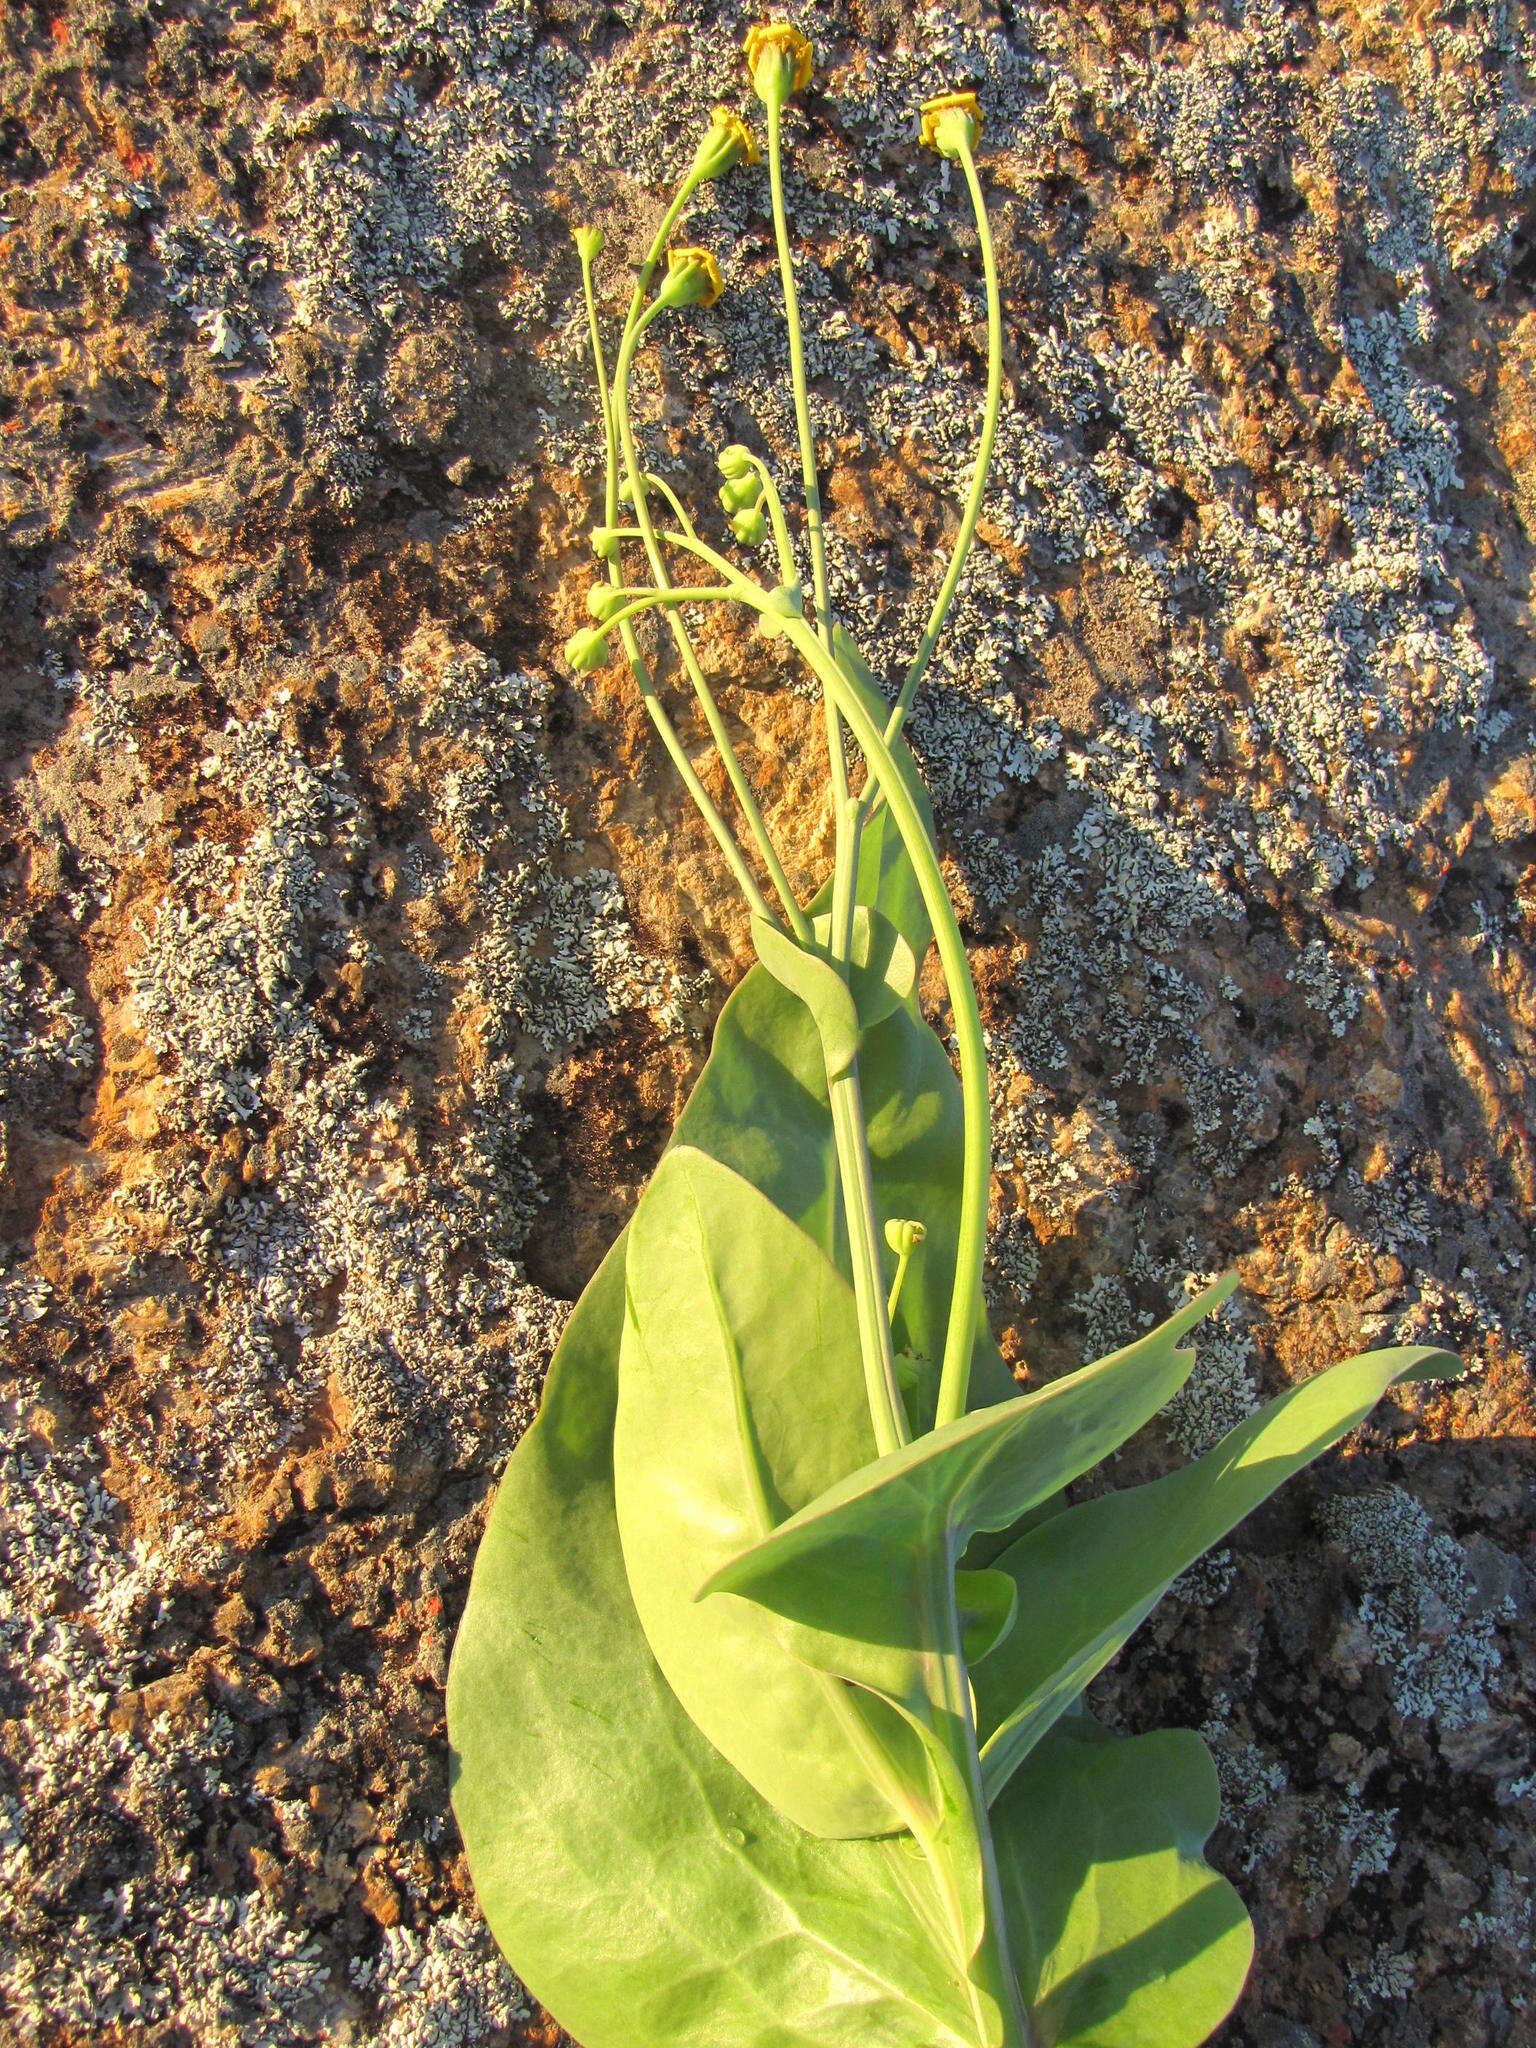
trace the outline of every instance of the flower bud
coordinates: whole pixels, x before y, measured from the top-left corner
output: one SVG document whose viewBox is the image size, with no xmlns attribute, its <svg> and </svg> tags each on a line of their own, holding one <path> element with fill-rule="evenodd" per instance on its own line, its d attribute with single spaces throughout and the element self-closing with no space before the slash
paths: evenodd
<svg viewBox="0 0 1536 2048">
<path fill-rule="evenodd" d="M 886 1223 L 884 1230 L 885 1240 L 891 1251 L 901 1258 L 908 1258 L 926 1236 L 925 1226 L 917 1220 L 893 1218 Z"/>
<path fill-rule="evenodd" d="M 604 524 L 594 528 L 590 536 L 591 546 L 595 556 L 602 560 L 611 562 L 619 559 L 621 546 L 619 529 Z M 620 494 L 624 493 L 624 487 L 621 483 Z"/>
<path fill-rule="evenodd" d="M 773 98 L 783 101 L 803 90 L 810 80 L 813 68 L 813 47 L 810 40 L 786 22 L 757 24 L 748 31 L 744 47 L 748 72 L 757 96 L 766 104 Z"/>
<path fill-rule="evenodd" d="M 609 584 L 594 584 L 587 592 L 586 607 L 590 616 L 604 626 L 610 618 L 625 602 L 623 593 Z"/>
<path fill-rule="evenodd" d="M 760 545 L 766 536 L 768 528 L 766 516 L 760 503 L 733 513 L 729 523 L 738 542 L 745 547 L 754 548 Z"/>
<path fill-rule="evenodd" d="M 601 227 L 579 224 L 572 227 L 572 236 L 583 264 L 591 265 L 604 248 L 604 235 Z"/>
<path fill-rule="evenodd" d="M 609 644 L 605 633 L 597 627 L 579 629 L 566 643 L 565 654 L 573 669 L 582 674 L 589 673 L 603 666 L 609 656 Z"/>
<path fill-rule="evenodd" d="M 668 275 L 658 294 L 659 301 L 673 308 L 696 303 L 706 306 L 713 305 L 723 292 L 723 279 L 716 259 L 711 251 L 696 246 L 688 246 L 668 250 Z"/>
<path fill-rule="evenodd" d="M 755 472 L 755 466 L 749 451 L 740 444 L 730 444 L 720 452 L 717 458 L 717 466 L 724 477 L 733 482 Z"/>
<path fill-rule="evenodd" d="M 739 163 L 757 164 L 760 160 L 760 153 L 754 137 L 740 115 L 730 108 L 718 105 L 713 111 L 711 123 L 698 149 L 690 175 L 693 183 L 711 182 L 723 176 Z"/>
<path fill-rule="evenodd" d="M 921 111 L 921 142 L 947 159 L 958 160 L 962 145 L 968 150 L 974 150 L 979 141 L 983 123 L 982 112 L 975 93 L 968 90 L 950 92 L 935 96 L 923 103 Z"/>
<path fill-rule="evenodd" d="M 728 515 L 753 508 L 762 497 L 762 483 L 753 471 L 736 481 L 728 481 L 719 488 L 718 497 L 723 509 Z"/>
</svg>

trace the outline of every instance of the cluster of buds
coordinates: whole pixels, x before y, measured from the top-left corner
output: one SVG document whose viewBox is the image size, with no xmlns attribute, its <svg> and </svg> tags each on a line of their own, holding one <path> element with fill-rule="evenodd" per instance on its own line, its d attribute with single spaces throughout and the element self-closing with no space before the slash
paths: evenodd
<svg viewBox="0 0 1536 2048">
<path fill-rule="evenodd" d="M 768 526 L 765 504 L 766 483 L 760 468 L 746 449 L 733 443 L 719 454 L 717 464 L 724 479 L 718 495 L 736 539 L 745 547 L 756 548 L 766 537 Z"/>
</svg>

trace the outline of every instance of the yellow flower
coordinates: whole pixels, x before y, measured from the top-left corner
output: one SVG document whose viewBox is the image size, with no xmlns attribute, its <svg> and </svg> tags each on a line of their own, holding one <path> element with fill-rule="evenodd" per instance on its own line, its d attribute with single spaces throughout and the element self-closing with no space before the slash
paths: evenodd
<svg viewBox="0 0 1536 2048">
<path fill-rule="evenodd" d="M 710 182 L 724 175 L 739 163 L 757 164 L 760 160 L 760 152 L 752 132 L 740 115 L 728 107 L 718 105 L 713 111 L 712 120 L 695 158 L 692 174 L 695 183 Z"/>
<path fill-rule="evenodd" d="M 594 261 L 604 247 L 604 236 L 601 227 L 579 224 L 572 227 L 572 236 L 583 264 L 588 265 Z"/>
<path fill-rule="evenodd" d="M 766 103 L 775 92 L 785 99 L 804 89 L 811 79 L 813 67 L 813 47 L 809 39 L 787 23 L 773 22 L 755 26 L 748 31 L 744 46 L 748 72 L 758 97 Z"/>
<path fill-rule="evenodd" d="M 721 271 L 713 252 L 695 245 L 669 249 L 667 257 L 668 276 L 660 294 L 670 306 L 681 306 L 696 303 L 709 307 L 720 297 L 724 287 Z"/>
<path fill-rule="evenodd" d="M 951 160 L 958 158 L 962 138 L 966 149 L 974 149 L 979 140 L 983 124 L 982 111 L 974 91 L 964 90 L 940 94 L 924 102 L 921 111 L 921 142 Z"/>
</svg>

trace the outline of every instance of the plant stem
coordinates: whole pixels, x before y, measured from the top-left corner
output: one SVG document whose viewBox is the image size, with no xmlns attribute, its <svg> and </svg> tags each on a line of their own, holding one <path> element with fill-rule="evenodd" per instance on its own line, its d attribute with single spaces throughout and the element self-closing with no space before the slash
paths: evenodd
<svg viewBox="0 0 1536 2048">
<path fill-rule="evenodd" d="M 845 1073 L 828 1081 L 829 1101 L 850 1245 L 850 1258 L 866 1388 L 878 1453 L 882 1458 L 909 1441 L 897 1374 L 878 1245 L 878 1232 L 857 1062 Z"/>
<path fill-rule="evenodd" d="M 688 632 L 674 612 L 668 616 L 677 650 L 697 696 L 733 790 L 792 930 L 803 944 L 810 938 L 810 927 L 784 871 L 752 791 L 741 768 L 717 704 L 700 667 Z M 628 384 L 635 348 L 656 311 L 655 307 L 627 322 L 614 374 L 614 412 L 631 491 L 635 518 L 652 572 L 660 587 L 668 580 L 651 518 L 628 410 Z"/>
<path fill-rule="evenodd" d="M 790 619 L 784 626 L 789 638 L 838 703 L 890 808 L 921 891 L 948 985 L 960 1058 L 964 1139 L 961 1206 L 954 1279 L 935 1426 L 958 1419 L 965 1411 L 984 1251 L 991 1164 L 990 1115 L 985 1041 L 964 946 L 934 846 L 913 798 L 898 774 L 881 730 L 838 667 L 803 620 Z"/>
<path fill-rule="evenodd" d="M 762 482 L 765 501 L 773 531 L 781 581 L 787 586 L 797 581 L 797 567 L 781 500 L 772 475 L 766 463 L 748 450 L 747 457 Z"/>
<path fill-rule="evenodd" d="M 1035 2048 L 1033 2032 L 1021 1998 L 1008 1941 L 1000 1878 L 980 1769 L 970 1683 L 961 1647 L 961 1631 L 954 1595 L 954 1560 L 946 1560 L 941 1584 L 934 1586 L 934 1639 L 940 1648 L 923 1660 L 929 1674 L 930 1732 L 943 1747 L 955 1779 L 954 1792 L 965 1804 L 971 1842 L 963 1830 L 955 1847 L 963 1860 L 973 1850 L 981 1865 L 983 1921 L 980 1940 L 972 1954 L 962 1957 L 979 2042 L 986 2048 Z M 954 1896 L 954 1857 L 948 1853 L 943 1819 L 928 1837 L 914 1829 L 954 1921 L 962 1910 Z M 980 1993 L 994 2004 L 1001 2019 L 1001 2034 L 990 2028 Z M 954 1929 L 962 1952 L 970 1945 L 960 1920 Z"/>
<path fill-rule="evenodd" d="M 934 846 L 923 819 L 899 774 L 883 733 L 830 654 L 803 618 L 776 616 L 776 620 L 848 722 L 890 809 L 915 875 L 933 931 L 950 996 L 960 1061 L 964 1143 L 961 1207 L 954 1276 L 935 1426 L 958 1419 L 965 1411 L 984 1256 L 991 1159 L 990 1113 L 985 1040 L 963 941 Z M 664 538 L 709 564 L 740 600 L 761 616 L 769 612 L 768 593 L 705 544 L 671 533 Z M 849 1215 L 850 1236 L 861 1220 Z M 834 905 L 840 900 L 834 876 Z"/>
<path fill-rule="evenodd" d="M 782 82 L 766 98 L 769 175 L 777 251 L 786 313 L 793 399 L 800 451 L 817 627 L 823 646 L 831 652 L 832 628 L 819 486 L 805 375 L 802 338 L 783 190 L 781 129 L 785 88 Z M 845 809 L 849 790 L 839 714 L 835 702 L 824 693 L 824 708 L 836 827 L 836 861 L 838 869 L 854 864 Z M 831 951 L 834 962 L 846 966 L 847 940 L 834 919 Z"/>
<path fill-rule="evenodd" d="M 674 490 L 657 474 L 647 471 L 645 475 L 646 484 L 664 498 L 678 521 L 679 527 L 693 537 L 698 538 L 692 521 Z M 635 529 L 635 539 L 640 537 L 638 529 Z"/>
<path fill-rule="evenodd" d="M 918 648 L 906 676 L 885 732 L 888 744 L 898 736 L 939 637 L 973 539 L 986 486 L 1000 410 L 1001 380 L 1001 308 L 994 249 L 983 195 L 971 150 L 962 140 L 959 156 L 971 197 L 984 269 L 988 323 L 988 384 L 982 429 L 971 483 L 948 568 Z"/>
<path fill-rule="evenodd" d="M 733 596 L 730 586 L 686 585 L 640 590 L 621 585 L 611 587 L 621 590 L 628 600 L 620 610 L 598 622 L 604 632 L 632 618 L 657 609 L 671 609 L 688 603 L 721 601 Z"/>
<path fill-rule="evenodd" d="M 771 918 L 771 913 L 734 837 L 702 783 L 656 691 L 631 624 L 620 621 L 620 639 L 646 711 L 691 798 L 715 840 L 752 913 Z M 617 439 L 598 323 L 590 260 L 583 260 L 583 283 L 604 427 L 606 459 L 605 524 L 616 525 L 618 507 Z M 608 565 L 610 585 L 617 588 L 622 580 L 622 567 L 616 559 Z"/>
</svg>

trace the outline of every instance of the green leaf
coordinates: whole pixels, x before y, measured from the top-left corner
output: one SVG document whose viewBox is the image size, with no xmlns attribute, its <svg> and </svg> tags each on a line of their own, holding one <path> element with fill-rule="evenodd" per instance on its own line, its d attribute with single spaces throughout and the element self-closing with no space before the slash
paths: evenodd
<svg viewBox="0 0 1536 2048">
<path fill-rule="evenodd" d="M 664 1157 L 630 1227 L 614 1465 L 616 1506 L 632 1599 L 660 1668 L 703 1735 L 779 1810 L 818 1836 L 889 1833 L 905 1824 L 874 1785 L 854 1746 L 864 1711 L 842 1684 L 790 1657 L 775 1621 L 750 1602 L 731 1600 L 701 1610 L 692 1595 L 713 1570 L 875 1454 L 851 1291 L 814 1244 L 745 1180 L 691 1147 L 676 1146 Z M 1007 1574 L 992 1574 L 1000 1583 L 1010 1614 L 1015 1590 Z"/>
<path fill-rule="evenodd" d="M 1178 1339 L 1231 1290 L 1231 1279 L 1213 1286 L 1153 1334 L 1037 1393 L 967 1416 L 866 1465 L 834 1486 L 702 1582 L 700 1599 L 742 1593 L 781 1619 L 783 1643 L 807 1665 L 882 1701 L 918 1735 L 923 1754 L 897 1762 L 898 1798 L 924 1847 L 946 1907 L 945 1945 L 972 1980 L 981 2014 L 995 2011 L 996 1986 L 1007 1962 L 998 1953 L 993 1852 L 970 1704 L 964 1634 L 979 1655 L 1003 1641 L 1013 1601 L 998 1599 L 998 1572 L 956 1572 L 958 1561 L 975 1530 L 1003 1528 L 1053 1495 L 1133 1433 L 1182 1385 L 1195 1360 Z"/>
<path fill-rule="evenodd" d="M 655 1665 L 631 1602 L 614 1509 L 611 1465 L 627 1239 L 621 1236 L 576 1308 L 554 1359 L 538 1418 L 517 1447 L 495 1496 L 454 1651 L 448 1686 L 451 1795 L 477 1894 L 495 1937 L 527 1987 L 584 2048 L 964 2048 L 975 2048 L 970 2010 L 938 1941 L 939 1910 L 922 1862 L 891 1839 L 826 1842 L 807 1835 L 760 1798 L 695 1729 Z M 1241 1983 L 1236 1933 L 1185 1908 L 1195 1874 L 1187 1867 L 1209 1819 L 1167 1814 L 1171 1771 L 1140 1779 L 1114 1809 L 1091 1781 L 1069 1793 L 1076 1714 L 1053 1730 L 998 1805 L 997 1826 L 1009 1933 L 1042 2048 L 1117 2048 L 1130 2042 L 1193 2048 L 1222 2016 L 1197 1941 L 1210 1926 L 1225 1944 L 1227 2004 Z M 1104 1991 L 1084 1972 L 1081 1897 L 1114 1933 L 1115 1974 Z M 1087 2034 L 1076 2016 L 1093 1990 L 1093 2008 L 1156 2018 L 1138 2032 L 1096 2015 Z M 1147 1913 L 1143 1872 L 1177 1877 L 1181 1895 Z M 1174 1988 L 1154 2012 L 1163 1978 Z"/>
<path fill-rule="evenodd" d="M 814 918 L 815 947 L 803 947 L 768 920 L 754 916 L 749 923 L 758 959 L 772 977 L 800 998 L 810 1013 L 820 1038 L 828 1079 L 836 1080 L 855 1064 L 861 1032 L 881 1022 L 912 995 L 916 980 L 916 960 L 907 942 L 887 919 L 863 905 L 854 906 L 847 977 L 832 961 L 828 950 L 831 922 L 830 913 Z"/>
<path fill-rule="evenodd" d="M 1186 1380 L 1195 1359 L 1178 1341 L 1231 1292 L 1236 1280 L 1228 1275 L 1137 1342 L 1032 1394 L 963 1417 L 855 1471 L 712 1576 L 699 1591 L 744 1593 L 795 1625 L 795 1653 L 837 1675 L 884 1691 L 891 1682 L 891 1650 L 920 1654 L 929 1645 L 932 1587 L 948 1576 L 975 1530 L 1004 1528 L 1106 1456 L 1144 1424 Z"/>
<path fill-rule="evenodd" d="M 888 1839 L 821 1843 L 778 1814 L 702 1738 L 659 1673 L 631 1603 L 613 1504 L 612 1463 L 626 1242 L 620 1238 L 579 1303 L 554 1358 L 539 1415 L 516 1449 L 497 1492 L 479 1552 L 449 1674 L 450 1791 L 478 1897 L 494 1935 L 524 1983 L 585 2048 L 886 2048 L 974 2048 L 966 2005 L 924 1925 L 924 1869 Z"/>
<path fill-rule="evenodd" d="M 826 1073 L 833 1081 L 850 1070 L 858 1057 L 859 1019 L 853 996 L 840 973 L 820 953 L 802 947 L 767 920 L 754 916 L 751 920 L 751 932 L 759 961 L 776 980 L 798 997 L 809 1012 L 820 1039 Z"/>
<path fill-rule="evenodd" d="M 1054 1516 L 1015 1543 L 994 1562 L 1017 1583 L 1020 1612 L 1010 1636 L 975 1679 L 984 1778 L 992 1800 L 1050 1726 L 1124 1644 L 1182 1571 L 1223 1537 L 1289 1477 L 1359 1424 L 1394 1381 L 1437 1376 L 1458 1364 L 1449 1354 L 1426 1346 L 1378 1351 L 1348 1359 L 1285 1393 L 1233 1429 L 1200 1459 L 1156 1481 L 1096 1498 Z"/>
<path fill-rule="evenodd" d="M 856 902 L 853 913 L 848 982 L 862 1030 L 869 1030 L 914 995 L 917 975 L 917 960 L 905 938 L 881 913 Z M 832 917 L 825 913 L 814 916 L 813 927 L 818 948 L 828 958 Z"/>
<path fill-rule="evenodd" d="M 1217 2028 L 1240 1996 L 1253 1953 L 1253 1930 L 1236 1891 L 1201 1861 L 1201 1850 L 1219 1816 L 1219 1793 L 1214 1768 L 1202 1740 L 1191 1731 L 1167 1730 L 1127 1740 L 1109 1735 L 1085 1716 L 1075 1716 L 1044 1739 L 994 1811 L 993 1829 L 1013 1958 L 1041 2048 L 1193 2048 Z"/>
</svg>

